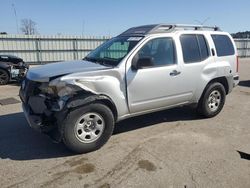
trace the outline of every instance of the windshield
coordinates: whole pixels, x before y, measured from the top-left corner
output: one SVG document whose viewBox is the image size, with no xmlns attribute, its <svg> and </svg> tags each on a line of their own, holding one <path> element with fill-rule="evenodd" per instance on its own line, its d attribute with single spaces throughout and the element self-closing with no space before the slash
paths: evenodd
<svg viewBox="0 0 250 188">
<path fill-rule="evenodd" d="M 117 66 L 120 62 L 135 46 L 142 38 L 143 37 L 130 37 L 121 36 L 110 39 L 106 42 L 93 51 L 83 59 L 104 65 L 109 66 Z"/>
</svg>

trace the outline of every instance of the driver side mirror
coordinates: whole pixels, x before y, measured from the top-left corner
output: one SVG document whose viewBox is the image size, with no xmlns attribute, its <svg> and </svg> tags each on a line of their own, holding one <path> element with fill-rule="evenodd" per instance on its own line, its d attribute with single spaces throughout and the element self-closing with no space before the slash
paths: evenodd
<svg viewBox="0 0 250 188">
<path fill-rule="evenodd" d="M 131 69 L 133 70 L 137 70 L 142 68 L 149 67 L 153 66 L 153 61 L 152 57 L 138 57 L 138 55 L 136 55 L 133 59 L 131 65 Z"/>
</svg>

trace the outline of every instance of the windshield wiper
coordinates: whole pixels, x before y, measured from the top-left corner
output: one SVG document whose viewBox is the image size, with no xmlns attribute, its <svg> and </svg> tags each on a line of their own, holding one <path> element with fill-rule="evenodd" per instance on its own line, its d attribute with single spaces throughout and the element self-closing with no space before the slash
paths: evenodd
<svg viewBox="0 0 250 188">
<path fill-rule="evenodd" d="M 85 60 L 95 63 L 106 66 L 112 66 L 112 67 L 114 66 L 108 63 L 106 63 L 106 62 L 104 59 L 100 58 L 94 58 L 86 57 L 82 60 Z"/>
<path fill-rule="evenodd" d="M 97 59 L 95 58 L 86 57 L 82 59 L 84 60 L 96 63 L 97 61 Z"/>
</svg>

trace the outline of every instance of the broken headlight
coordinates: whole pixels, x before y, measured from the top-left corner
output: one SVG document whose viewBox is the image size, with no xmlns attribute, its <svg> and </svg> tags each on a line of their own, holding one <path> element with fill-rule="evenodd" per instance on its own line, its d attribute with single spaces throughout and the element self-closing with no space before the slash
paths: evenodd
<svg viewBox="0 0 250 188">
<path fill-rule="evenodd" d="M 48 99 L 46 105 L 47 103 L 48 108 L 53 111 L 60 111 L 64 106 L 67 100 L 77 92 L 78 88 L 76 88 L 77 86 L 72 85 L 64 81 L 62 81 L 58 78 L 59 79 L 56 79 L 46 83 L 41 83 L 39 87 L 39 95 L 47 98 Z"/>
<path fill-rule="evenodd" d="M 75 94 L 76 94 L 76 92 L 80 89 L 76 86 L 66 82 L 59 79 L 54 79 L 56 80 L 53 80 L 48 83 L 48 88 L 47 86 L 46 91 L 48 94 L 55 95 L 56 95 L 60 97 L 71 96 Z"/>
<path fill-rule="evenodd" d="M 54 94 L 56 94 L 55 89 L 55 88 L 49 86 L 49 83 L 42 83 L 39 87 L 40 90 L 42 94 L 56 95 Z"/>
</svg>

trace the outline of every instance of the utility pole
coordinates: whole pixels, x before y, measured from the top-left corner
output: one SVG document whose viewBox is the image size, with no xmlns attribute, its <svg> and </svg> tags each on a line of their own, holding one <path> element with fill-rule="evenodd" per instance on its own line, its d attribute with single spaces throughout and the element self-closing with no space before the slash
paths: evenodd
<svg viewBox="0 0 250 188">
<path fill-rule="evenodd" d="M 82 37 L 84 35 L 85 23 L 84 19 L 82 22 Z"/>
<path fill-rule="evenodd" d="M 14 3 L 12 3 L 12 7 L 14 12 L 16 22 L 16 26 L 17 34 L 19 34 L 19 30 L 18 21 L 17 15 Z"/>
</svg>

